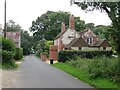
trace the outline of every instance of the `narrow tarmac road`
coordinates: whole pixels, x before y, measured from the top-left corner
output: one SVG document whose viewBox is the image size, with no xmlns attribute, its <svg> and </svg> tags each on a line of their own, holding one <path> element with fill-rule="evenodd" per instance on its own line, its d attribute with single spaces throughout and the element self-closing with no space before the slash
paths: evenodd
<svg viewBox="0 0 120 90">
<path fill-rule="evenodd" d="M 25 57 L 23 62 L 20 66 L 19 71 L 19 78 L 16 83 L 16 84 L 13 85 L 12 88 L 93 88 L 87 84 L 82 82 L 82 81 L 76 79 L 70 75 L 69 75 L 66 73 L 56 68 L 55 68 L 48 64 L 44 62 L 32 55 L 31 56 L 27 56 Z"/>
</svg>

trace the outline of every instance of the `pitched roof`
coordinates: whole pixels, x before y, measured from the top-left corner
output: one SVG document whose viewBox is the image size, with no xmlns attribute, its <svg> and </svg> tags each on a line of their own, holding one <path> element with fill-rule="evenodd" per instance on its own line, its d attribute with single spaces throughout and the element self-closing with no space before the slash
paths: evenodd
<svg viewBox="0 0 120 90">
<path fill-rule="evenodd" d="M 100 39 L 92 46 L 96 46 L 107 47 L 111 47 L 111 46 L 107 40 L 105 39 Z"/>
<path fill-rule="evenodd" d="M 105 39 L 98 39 L 94 45 L 92 46 L 100 46 L 103 42 Z"/>
<path fill-rule="evenodd" d="M 81 37 L 86 31 L 87 33 L 89 29 L 86 29 L 84 30 L 80 32 L 79 33 Z"/>
<path fill-rule="evenodd" d="M 56 36 L 55 40 L 56 39 L 62 36 L 67 30 L 63 31 L 57 36 Z"/>
<path fill-rule="evenodd" d="M 68 48 L 73 47 L 84 47 L 82 46 L 87 47 L 90 46 L 81 38 L 83 37 L 78 37 L 80 38 L 76 38 L 71 41 L 66 47 Z"/>
</svg>

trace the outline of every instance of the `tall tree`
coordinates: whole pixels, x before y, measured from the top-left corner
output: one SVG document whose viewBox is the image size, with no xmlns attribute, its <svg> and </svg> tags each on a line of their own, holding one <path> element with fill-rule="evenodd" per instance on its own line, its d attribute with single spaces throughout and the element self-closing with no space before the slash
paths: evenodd
<svg viewBox="0 0 120 90">
<path fill-rule="evenodd" d="M 13 20 L 9 20 L 6 25 L 6 31 L 8 32 L 13 31 L 11 32 L 21 31 L 22 29 L 20 25 L 15 23 Z"/>
<path fill-rule="evenodd" d="M 36 40 L 42 40 L 40 39 L 45 38 L 47 40 L 54 40 L 55 37 L 60 33 L 61 29 L 61 22 L 65 22 L 66 26 L 67 29 L 69 25 L 69 18 L 70 14 L 69 12 L 65 12 L 59 11 L 60 12 L 47 11 L 47 12 L 36 19 L 37 20 L 32 22 L 32 26 L 30 27 L 30 31 L 34 32 L 33 33 L 33 37 L 34 36 Z M 85 25 L 85 22 L 80 20 L 80 17 L 75 17 L 75 28 L 78 32 L 79 31 L 83 29 L 84 29 Z"/>
<path fill-rule="evenodd" d="M 91 31 L 94 27 L 95 26 L 94 23 L 88 23 L 84 26 L 87 28 L 91 29 Z"/>
<path fill-rule="evenodd" d="M 21 34 L 21 46 L 23 49 L 23 54 L 26 55 L 30 54 L 30 51 L 34 43 L 33 38 L 33 37 L 29 35 L 28 31 L 23 31 L 22 29 Z"/>
<path fill-rule="evenodd" d="M 110 35 L 113 39 L 115 44 L 115 48 L 117 52 L 119 61 L 118 64 L 119 66 L 120 64 L 120 1 L 118 2 L 75 2 L 75 0 L 71 0 L 71 3 L 78 5 L 80 7 L 81 7 L 82 10 L 91 11 L 95 10 L 99 10 L 107 13 L 108 17 L 111 19 L 112 23 L 112 25 L 113 29 L 110 29 L 109 32 Z M 119 67 L 119 71 L 120 73 L 120 69 Z M 99 1 L 101 0 L 96 0 Z"/>
</svg>

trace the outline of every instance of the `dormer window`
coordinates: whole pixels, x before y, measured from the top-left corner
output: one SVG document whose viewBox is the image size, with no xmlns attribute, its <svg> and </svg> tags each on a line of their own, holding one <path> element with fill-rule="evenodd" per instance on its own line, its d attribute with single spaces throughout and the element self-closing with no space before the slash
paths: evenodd
<svg viewBox="0 0 120 90">
<path fill-rule="evenodd" d="M 87 43 L 90 44 L 92 43 L 92 38 L 87 38 Z"/>
</svg>

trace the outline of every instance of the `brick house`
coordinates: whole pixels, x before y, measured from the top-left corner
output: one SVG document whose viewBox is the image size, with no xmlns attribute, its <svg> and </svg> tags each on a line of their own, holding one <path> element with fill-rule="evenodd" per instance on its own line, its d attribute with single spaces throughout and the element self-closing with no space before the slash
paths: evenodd
<svg viewBox="0 0 120 90">
<path fill-rule="evenodd" d="M 20 32 L 6 32 L 6 37 L 12 40 L 13 40 L 13 41 L 18 49 L 19 48 L 21 47 L 21 37 L 20 39 L 21 35 L 20 37 Z"/>
<path fill-rule="evenodd" d="M 58 51 L 67 49 L 68 50 L 86 50 L 84 51 L 89 50 L 108 50 L 108 51 L 112 49 L 111 45 L 109 43 L 106 39 L 101 39 L 96 35 L 95 35 L 93 31 L 89 29 L 86 29 L 81 32 L 77 32 L 74 28 L 74 16 L 72 15 L 70 15 L 69 20 L 69 28 L 67 29 L 66 30 L 65 25 L 63 21 L 61 25 L 61 30 L 60 34 L 56 37 L 54 41 L 54 45 L 58 47 Z"/>
</svg>

